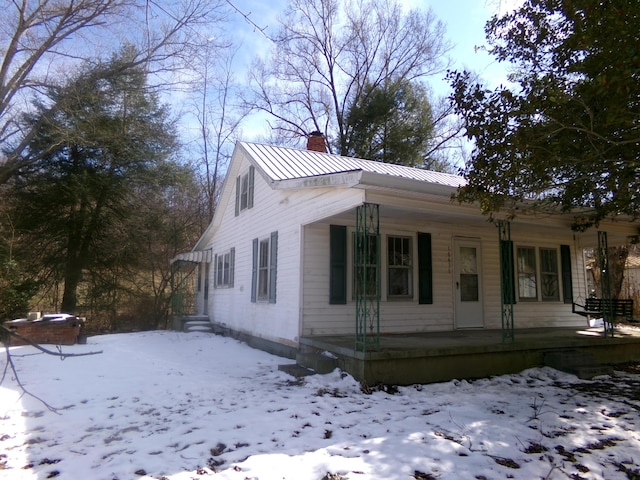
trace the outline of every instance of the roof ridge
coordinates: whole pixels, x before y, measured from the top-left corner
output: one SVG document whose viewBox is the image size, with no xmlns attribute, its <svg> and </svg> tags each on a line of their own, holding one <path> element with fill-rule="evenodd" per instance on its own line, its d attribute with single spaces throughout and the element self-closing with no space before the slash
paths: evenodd
<svg viewBox="0 0 640 480">
<path fill-rule="evenodd" d="M 323 175 L 351 172 L 357 170 L 377 174 L 409 179 L 431 183 L 457 187 L 465 183 L 464 178 L 454 174 L 371 160 L 355 157 L 351 157 L 286 146 L 280 146 L 255 142 L 239 141 L 273 181 L 312 177 Z M 320 158 L 323 162 L 317 162 Z"/>
</svg>

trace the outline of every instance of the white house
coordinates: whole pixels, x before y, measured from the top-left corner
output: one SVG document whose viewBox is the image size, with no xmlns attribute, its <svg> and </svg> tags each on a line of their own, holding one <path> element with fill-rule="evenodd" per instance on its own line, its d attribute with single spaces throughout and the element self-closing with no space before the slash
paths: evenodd
<svg viewBox="0 0 640 480">
<path fill-rule="evenodd" d="M 564 327 L 584 325 L 584 318 L 572 312 L 572 300 L 587 297 L 582 249 L 596 244 L 596 232 L 576 233 L 570 229 L 571 217 L 521 215 L 508 223 L 508 233 L 487 221 L 476 206 L 452 201 L 452 195 L 464 180 L 459 176 L 311 151 L 242 142 L 236 145 L 213 221 L 187 257 L 201 261 L 196 313 L 207 316 L 216 329 L 260 341 L 265 348 L 292 357 L 303 339 L 331 335 L 362 335 L 365 340 L 373 335 L 402 334 L 467 330 L 471 332 L 504 327 L 504 294 L 512 299 L 508 320 L 516 330 L 540 327 Z M 614 222 L 599 226 L 609 234 L 610 242 L 638 233 L 637 224 Z M 501 290 L 501 264 L 512 272 L 504 276 Z"/>
</svg>

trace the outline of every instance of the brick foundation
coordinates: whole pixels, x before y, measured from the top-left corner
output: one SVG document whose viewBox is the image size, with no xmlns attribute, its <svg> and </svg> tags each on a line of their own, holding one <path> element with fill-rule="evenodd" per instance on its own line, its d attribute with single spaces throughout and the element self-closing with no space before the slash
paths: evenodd
<svg viewBox="0 0 640 480">
<path fill-rule="evenodd" d="M 5 327 L 37 344 L 73 345 L 77 343 L 79 338 L 83 322 L 80 318 L 71 316 L 63 319 L 54 319 L 50 320 L 45 317 L 34 321 L 28 320 L 16 320 L 5 323 Z M 10 345 L 14 346 L 21 345 L 27 345 L 28 343 L 14 336 L 10 336 L 9 341 Z"/>
</svg>

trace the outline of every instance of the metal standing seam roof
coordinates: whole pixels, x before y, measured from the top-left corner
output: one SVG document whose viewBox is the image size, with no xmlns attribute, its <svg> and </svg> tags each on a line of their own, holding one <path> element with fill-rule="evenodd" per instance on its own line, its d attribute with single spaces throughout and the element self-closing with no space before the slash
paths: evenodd
<svg viewBox="0 0 640 480">
<path fill-rule="evenodd" d="M 356 171 L 360 171 L 448 186 L 457 187 L 465 184 L 464 178 L 456 175 L 397 165 L 306 150 L 247 142 L 239 142 L 242 146 L 251 156 L 260 168 L 274 181 L 289 180 Z"/>
</svg>

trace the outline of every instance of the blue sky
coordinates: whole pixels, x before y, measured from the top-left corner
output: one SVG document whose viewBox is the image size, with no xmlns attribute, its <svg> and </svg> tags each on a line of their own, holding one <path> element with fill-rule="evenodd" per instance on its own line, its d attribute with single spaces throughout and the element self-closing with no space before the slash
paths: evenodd
<svg viewBox="0 0 640 480">
<path fill-rule="evenodd" d="M 506 72 L 503 65 L 499 64 L 483 50 L 476 48 L 485 44 L 484 25 L 493 14 L 512 8 L 517 0 L 400 0 L 406 8 L 431 8 L 436 17 L 446 25 L 447 37 L 454 47 L 450 54 L 452 63 L 451 68 L 457 70 L 468 69 L 478 74 L 485 85 L 491 89 L 506 81 Z M 268 51 L 270 44 L 266 36 L 244 19 L 240 13 L 232 13 L 231 34 L 233 39 L 240 47 L 236 63 L 239 69 L 236 73 L 237 80 L 244 81 L 242 70 L 248 67 L 255 54 L 261 51 Z M 229 0 L 252 22 L 268 34 L 274 34 L 278 27 L 278 19 L 284 11 L 287 0 Z M 267 133 L 264 118 L 252 116 L 245 124 L 243 137 L 247 140 L 258 140 L 261 135 Z M 449 86 L 442 76 L 429 78 L 429 82 L 436 96 L 445 96 L 449 94 Z"/>
<path fill-rule="evenodd" d="M 504 66 L 498 64 L 485 52 L 475 48 L 484 44 L 484 25 L 493 14 L 513 8 L 520 0 L 399 0 L 409 8 L 431 8 L 436 16 L 446 24 L 448 38 L 455 46 L 451 53 L 454 69 L 468 68 L 481 75 L 489 87 L 498 86 L 505 78 Z M 284 9 L 287 0 L 272 0 L 268 3 L 261 0 L 237 0 L 233 3 L 247 15 L 253 22 L 271 32 L 277 28 L 277 18 Z M 259 44 L 266 39 L 243 20 L 244 25 L 234 32 L 237 37 L 244 39 L 244 46 L 248 44 L 255 48 L 259 48 Z"/>
</svg>

